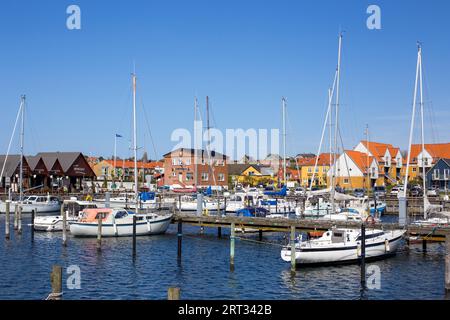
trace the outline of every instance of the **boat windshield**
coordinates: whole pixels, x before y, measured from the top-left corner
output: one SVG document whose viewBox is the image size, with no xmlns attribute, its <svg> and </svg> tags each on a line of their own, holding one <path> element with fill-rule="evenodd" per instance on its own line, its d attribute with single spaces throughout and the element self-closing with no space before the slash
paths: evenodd
<svg viewBox="0 0 450 320">
<path fill-rule="evenodd" d="M 128 215 L 127 211 L 119 211 L 115 214 L 115 218 L 118 219 L 120 219 L 125 217 L 128 216 Z"/>
</svg>

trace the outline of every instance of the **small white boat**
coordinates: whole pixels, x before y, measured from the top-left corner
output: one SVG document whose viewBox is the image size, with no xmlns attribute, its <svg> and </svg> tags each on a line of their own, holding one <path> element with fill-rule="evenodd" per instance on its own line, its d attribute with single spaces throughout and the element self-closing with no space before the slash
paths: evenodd
<svg viewBox="0 0 450 320">
<path fill-rule="evenodd" d="M 29 213 L 35 212 L 36 215 L 48 213 L 59 212 L 61 208 L 61 204 L 58 198 L 53 196 L 48 195 L 46 196 L 32 196 L 24 197 L 23 202 L 17 201 L 12 201 L 10 204 L 10 211 L 14 212 L 16 204 L 20 205 L 22 209 L 22 213 L 28 214 Z M 0 212 L 4 214 L 6 210 L 6 206 L 5 202 L 0 202 Z"/>
<path fill-rule="evenodd" d="M 34 229 L 37 231 L 58 232 L 63 230 L 63 215 L 57 215 L 55 216 L 41 216 L 35 217 L 34 224 Z M 68 205 L 68 209 L 65 213 L 67 222 L 66 227 L 69 231 L 69 223 L 77 221 L 81 212 L 85 209 L 92 208 L 97 208 L 97 204 L 92 202 L 86 201 L 71 200 L 71 201 Z"/>
<path fill-rule="evenodd" d="M 320 238 L 303 241 L 299 241 L 295 243 L 295 259 L 297 264 L 302 265 L 312 265 L 335 264 L 353 263 L 358 262 L 361 254 L 361 236 L 360 229 L 332 229 L 324 233 Z M 401 230 L 386 231 L 374 229 L 375 230 L 366 230 L 365 253 L 365 257 L 367 261 L 380 259 L 395 255 L 405 231 Z M 285 246 L 281 251 L 281 258 L 287 262 L 291 262 L 291 250 L 290 246 Z"/>
<path fill-rule="evenodd" d="M 153 235 L 165 233 L 169 226 L 172 219 L 172 214 L 160 215 L 155 213 L 139 214 L 123 209 L 101 208 L 95 209 L 84 209 L 79 218 L 76 222 L 70 222 L 70 233 L 76 237 L 96 237 L 98 233 L 98 222 L 99 216 L 102 220 L 102 237 L 114 237 L 129 236 L 133 235 L 133 216 L 136 216 L 136 235 L 140 236 L 145 235 Z"/>
<path fill-rule="evenodd" d="M 176 203 L 176 208 L 177 210 L 186 211 L 196 211 L 197 209 L 197 199 L 189 196 L 185 196 L 181 198 L 181 204 L 178 200 Z M 215 200 L 203 198 L 203 201 L 202 206 L 203 210 L 208 210 L 209 212 L 213 211 L 217 211 L 218 207 L 218 203 L 217 200 Z M 219 206 L 219 210 L 223 211 L 225 209 L 225 205 L 224 201 L 220 201 Z"/>
<path fill-rule="evenodd" d="M 332 204 L 320 197 L 317 204 L 312 204 L 308 201 L 306 202 L 305 209 L 302 213 L 299 207 L 295 210 L 297 215 L 302 215 L 305 217 L 322 217 L 333 213 Z M 338 213 L 340 212 L 340 208 L 337 203 L 336 205 L 335 203 L 335 208 L 336 212 L 334 213 Z"/>
</svg>

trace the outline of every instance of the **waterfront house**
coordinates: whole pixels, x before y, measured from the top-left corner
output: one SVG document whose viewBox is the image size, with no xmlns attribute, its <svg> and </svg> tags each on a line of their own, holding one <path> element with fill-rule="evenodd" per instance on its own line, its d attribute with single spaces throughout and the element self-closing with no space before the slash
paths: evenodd
<svg viewBox="0 0 450 320">
<path fill-rule="evenodd" d="M 181 188 L 194 187 L 196 180 L 198 188 L 206 188 L 210 186 L 215 189 L 228 188 L 228 158 L 227 156 L 215 151 L 208 152 L 204 150 L 197 150 L 189 148 L 179 148 L 164 155 L 164 185 L 176 188 Z M 197 168 L 197 180 L 194 175 Z"/>
<path fill-rule="evenodd" d="M 19 192 L 19 180 L 21 156 L 19 155 L 8 155 L 8 158 L 4 155 L 0 155 L 0 174 L 2 174 L 0 177 L 0 188 L 3 192 L 10 187 L 13 192 Z M 29 178 L 31 171 L 25 156 L 23 158 L 23 185 L 25 189 L 30 187 L 30 183 Z M 3 175 L 1 171 L 4 167 Z"/>
<path fill-rule="evenodd" d="M 30 186 L 34 188 L 38 188 L 43 187 L 48 185 L 48 171 L 42 158 L 43 157 L 37 156 L 26 156 L 27 162 L 30 168 Z"/>
<path fill-rule="evenodd" d="M 126 182 L 134 181 L 134 173 L 135 165 L 133 160 L 127 160 L 117 159 L 116 161 L 112 160 L 104 160 L 94 164 L 92 168 L 97 177 L 98 180 L 105 180 L 107 181 L 118 180 Z M 164 173 L 164 164 L 162 161 L 158 161 L 146 162 L 139 161 L 136 163 L 138 171 L 138 179 L 142 182 L 146 180 L 148 176 L 153 176 L 156 174 L 160 174 L 160 175 Z"/>
<path fill-rule="evenodd" d="M 424 144 L 424 152 L 422 152 L 422 144 L 413 144 L 411 147 L 410 165 L 409 174 L 409 179 L 412 180 L 418 177 L 422 177 L 422 163 L 428 171 L 440 158 L 446 159 L 450 159 L 450 143 L 440 143 L 436 144 Z"/>
<path fill-rule="evenodd" d="M 405 171 L 404 166 L 405 162 L 403 158 L 399 147 L 395 147 L 391 144 L 377 142 L 367 141 L 362 141 L 353 149 L 356 151 L 368 154 L 370 156 L 375 158 L 379 166 L 378 170 L 380 175 L 383 179 L 382 185 L 394 184 L 394 185 L 400 182 L 404 176 Z"/>
<path fill-rule="evenodd" d="M 336 163 L 332 165 L 327 174 L 328 185 L 330 185 L 331 175 L 334 169 L 336 185 L 346 189 L 350 189 L 363 188 L 367 189 L 371 188 L 375 185 L 384 185 L 384 177 L 379 172 L 379 166 L 376 157 L 368 156 L 367 153 L 351 150 L 346 150 L 336 159 Z"/>
<path fill-rule="evenodd" d="M 436 188 L 442 191 L 446 191 L 450 189 L 450 158 L 443 158 L 438 160 L 437 160 L 433 166 L 427 170 L 426 175 L 427 181 L 427 185 L 430 187 Z"/>
<path fill-rule="evenodd" d="M 327 174 L 330 167 L 333 162 L 333 155 L 329 153 L 323 153 L 318 156 L 318 160 L 317 157 L 302 158 L 300 166 L 301 176 L 301 185 L 305 187 L 309 187 L 311 185 L 311 181 L 314 174 L 314 179 L 313 186 L 323 186 L 327 185 Z M 317 166 L 314 173 L 314 169 L 316 164 L 317 159 Z"/>
</svg>

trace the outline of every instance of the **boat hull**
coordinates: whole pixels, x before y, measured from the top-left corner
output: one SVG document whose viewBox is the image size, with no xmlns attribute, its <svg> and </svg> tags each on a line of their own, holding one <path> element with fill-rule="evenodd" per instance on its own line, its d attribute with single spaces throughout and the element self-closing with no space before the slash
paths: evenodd
<svg viewBox="0 0 450 320">
<path fill-rule="evenodd" d="M 167 216 L 165 217 L 160 217 L 156 219 L 150 219 L 143 222 L 136 222 L 136 234 L 137 236 L 161 234 L 165 233 L 169 226 L 173 216 Z M 102 237 L 114 237 L 133 236 L 133 223 L 119 224 L 110 224 L 106 223 L 102 225 Z M 70 231 L 73 236 L 78 237 L 96 237 L 98 233 L 98 223 L 88 223 L 72 222 L 70 225 Z"/>
<path fill-rule="evenodd" d="M 59 212 L 61 208 L 61 204 L 53 204 L 23 204 L 21 205 L 22 209 L 22 214 L 29 214 L 33 212 L 33 211 L 38 215 L 49 213 Z M 6 205 L 4 202 L 0 202 L 0 213 L 5 213 L 6 211 Z M 11 203 L 10 206 L 10 212 L 14 214 L 15 207 L 15 203 Z"/>
<path fill-rule="evenodd" d="M 348 246 L 350 247 L 334 248 L 296 248 L 295 257 L 297 265 L 304 265 L 313 266 L 318 265 L 351 264 L 359 261 L 360 259 L 357 246 Z M 402 240 L 403 232 L 388 240 L 390 244 L 387 246 L 385 241 L 380 241 L 366 244 L 365 257 L 367 261 L 383 259 L 395 255 L 397 250 Z M 281 256 L 284 261 L 289 262 L 291 261 L 291 251 L 289 247 L 284 247 L 281 253 Z"/>
</svg>

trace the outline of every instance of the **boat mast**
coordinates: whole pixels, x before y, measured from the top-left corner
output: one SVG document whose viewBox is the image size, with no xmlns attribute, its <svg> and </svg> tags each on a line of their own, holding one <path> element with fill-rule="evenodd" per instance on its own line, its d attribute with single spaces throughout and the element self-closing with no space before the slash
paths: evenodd
<svg viewBox="0 0 450 320">
<path fill-rule="evenodd" d="M 195 188 L 197 188 L 198 182 L 198 159 L 197 157 L 198 153 L 198 149 L 197 151 L 196 146 L 194 143 L 194 182 Z M 197 118 L 198 106 L 198 102 L 197 97 L 195 97 L 194 102 L 194 137 L 196 137 L 197 133 L 196 131 L 197 127 Z"/>
<path fill-rule="evenodd" d="M 367 167 L 366 172 L 367 186 L 367 190 L 368 192 L 370 188 L 370 184 L 369 169 L 370 163 L 369 156 L 370 158 L 369 147 L 369 126 L 370 125 L 366 124 L 366 133 L 365 131 L 366 136 L 366 140 L 367 146 L 366 145 L 367 155 Z"/>
<path fill-rule="evenodd" d="M 342 38 L 342 33 L 340 33 L 339 38 L 338 58 L 337 71 L 336 94 L 335 118 L 335 126 L 334 147 L 333 158 L 334 162 L 332 175 L 334 176 L 336 172 L 336 160 L 337 148 L 338 126 L 339 104 L 339 97 L 340 75 L 341 60 Z M 336 179 L 333 178 L 332 183 L 331 197 L 332 211 L 334 214 L 335 210 L 335 189 Z"/>
<path fill-rule="evenodd" d="M 420 101 L 421 123 L 421 132 L 422 154 L 422 169 L 423 191 L 424 214 L 424 219 L 427 219 L 427 212 L 426 208 L 427 204 L 426 173 L 425 163 L 424 159 L 425 153 L 425 145 L 424 122 L 424 113 L 423 90 L 423 86 L 422 63 L 422 49 L 419 43 L 418 61 L 419 59 L 419 71 L 420 75 L 419 79 L 420 83 Z"/>
<path fill-rule="evenodd" d="M 416 74 L 414 91 L 413 106 L 411 122 L 409 140 L 407 163 L 405 178 L 404 183 L 404 196 L 406 199 L 407 193 L 408 182 L 409 174 L 409 170 L 411 157 L 411 153 L 413 134 L 414 124 L 415 120 L 416 104 L 417 91 L 418 83 L 418 77 L 420 69 L 419 68 L 421 56 L 421 47 L 419 43 L 418 46 L 418 54 L 416 70 Z"/>
<path fill-rule="evenodd" d="M 287 178 L 286 171 L 286 100 L 283 96 L 282 101 L 282 110 L 283 116 L 282 114 L 283 120 L 283 178 L 284 184 L 286 187 L 286 176 Z"/>
<path fill-rule="evenodd" d="M 21 99 L 21 121 L 22 121 L 21 125 L 20 146 L 20 156 L 21 154 L 20 163 L 20 176 L 19 180 L 20 192 L 20 196 L 19 199 L 21 204 L 23 200 L 23 168 L 24 148 L 24 121 L 25 123 L 24 116 L 25 102 L 26 96 L 22 94 Z"/>
<path fill-rule="evenodd" d="M 136 77 L 135 73 L 132 74 L 133 94 L 133 142 L 134 164 L 134 188 L 136 209 L 136 213 L 138 213 L 139 198 L 138 195 L 138 181 L 137 160 L 137 137 L 136 116 Z"/>
</svg>

